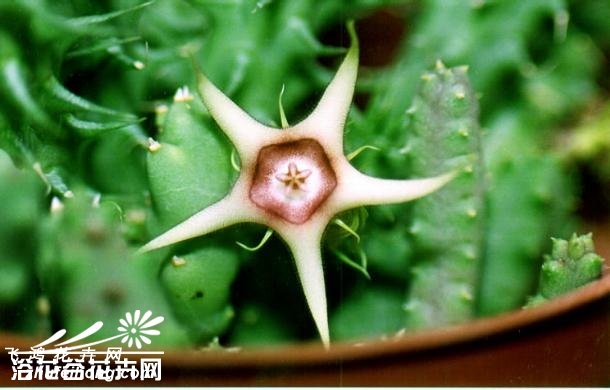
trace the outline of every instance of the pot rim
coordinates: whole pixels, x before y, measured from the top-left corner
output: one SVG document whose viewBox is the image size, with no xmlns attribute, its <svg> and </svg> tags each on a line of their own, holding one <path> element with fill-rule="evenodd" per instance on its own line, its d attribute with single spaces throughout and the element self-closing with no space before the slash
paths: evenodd
<svg viewBox="0 0 610 390">
<path fill-rule="evenodd" d="M 376 358 L 382 356 L 413 353 L 464 343 L 478 339 L 493 336 L 513 329 L 517 329 L 546 320 L 610 296 L 610 272 L 605 272 L 601 279 L 590 283 L 571 292 L 534 307 L 525 309 L 520 309 L 494 316 L 475 319 L 461 324 L 410 332 L 401 332 L 391 336 L 354 341 L 332 342 L 328 351 L 317 341 L 262 347 L 253 347 L 206 350 L 190 349 L 186 350 L 170 349 L 164 351 L 163 361 L 164 367 L 173 367 L 182 369 L 195 368 L 208 368 L 227 369 L 243 367 L 264 367 L 295 365 L 306 366 L 333 363 L 340 361 L 353 361 Z M 6 332 L 0 332 L 0 349 L 9 348 L 28 349 L 37 343 L 31 336 L 24 336 Z"/>
<path fill-rule="evenodd" d="M 363 340 L 332 343 L 328 351 L 317 341 L 275 346 L 203 351 L 199 350 L 181 351 L 171 350 L 165 351 L 164 366 L 173 366 L 183 368 L 216 368 L 251 367 L 293 365 L 311 365 L 376 358 L 383 355 L 404 354 L 436 349 L 496 335 L 513 329 L 517 329 L 544 321 L 610 296 L 610 272 L 606 272 L 602 278 L 538 306 L 515 310 L 494 316 L 475 319 L 464 323 L 419 331 L 403 332 L 390 336 Z"/>
</svg>

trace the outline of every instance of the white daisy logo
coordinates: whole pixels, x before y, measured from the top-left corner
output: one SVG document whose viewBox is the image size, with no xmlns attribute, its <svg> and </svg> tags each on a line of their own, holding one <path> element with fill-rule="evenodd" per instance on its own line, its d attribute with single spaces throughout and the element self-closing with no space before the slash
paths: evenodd
<svg viewBox="0 0 610 390">
<path fill-rule="evenodd" d="M 118 319 L 121 325 L 117 329 L 123 333 L 119 336 L 123 336 L 120 343 L 126 344 L 130 349 L 135 343 L 136 349 L 141 349 L 143 344 L 141 343 L 151 344 L 151 339 L 147 336 L 156 336 L 160 334 L 160 331 L 155 329 L 148 329 L 159 324 L 164 321 L 164 317 L 160 316 L 150 319 L 152 311 L 148 310 L 141 316 L 140 310 L 135 310 L 133 313 L 127 312 L 124 318 Z"/>
</svg>

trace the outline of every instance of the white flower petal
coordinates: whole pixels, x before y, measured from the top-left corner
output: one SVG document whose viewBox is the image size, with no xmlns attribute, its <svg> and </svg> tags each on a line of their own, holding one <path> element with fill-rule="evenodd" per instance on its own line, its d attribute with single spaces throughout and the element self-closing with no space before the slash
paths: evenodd
<svg viewBox="0 0 610 390">
<path fill-rule="evenodd" d="M 141 319 L 138 323 L 138 326 L 140 326 L 144 324 L 150 317 L 152 315 L 152 311 L 151 310 L 147 310 L 144 314 Z"/>
<path fill-rule="evenodd" d="M 140 310 L 135 310 L 133 317 L 133 325 L 137 325 L 139 323 L 140 315 L 141 314 Z"/>
<path fill-rule="evenodd" d="M 143 335 L 140 335 L 140 340 L 146 344 L 151 344 L 151 339 Z"/>
<path fill-rule="evenodd" d="M 175 226 L 152 240 L 140 249 L 140 253 L 163 247 L 192 238 L 200 236 L 240 222 L 252 222 L 256 218 L 251 206 L 247 207 L 250 203 L 246 201 L 242 191 L 238 191 L 234 188 L 229 196 L 195 214 L 181 223 Z"/>
<path fill-rule="evenodd" d="M 298 232 L 293 230 L 289 232 L 279 232 L 286 241 L 293 254 L 297 268 L 298 273 L 306 300 L 311 313 L 324 346 L 328 348 L 330 344 L 325 283 L 321 254 L 320 243 L 323 227 L 319 229 Z"/>
<path fill-rule="evenodd" d="M 365 175 L 350 167 L 344 170 L 341 183 L 345 183 L 345 185 L 339 185 L 333 195 L 335 206 L 338 212 L 362 206 L 400 203 L 410 201 L 427 195 L 437 190 L 449 182 L 456 176 L 455 172 L 449 173 L 435 177 L 418 179 L 400 180 L 381 179 Z"/>
<path fill-rule="evenodd" d="M 131 313 L 129 312 L 128 311 L 125 315 L 126 320 L 129 325 L 132 326 L 130 325 L 134 324 Z"/>
<path fill-rule="evenodd" d="M 250 156 L 255 158 L 258 151 L 262 143 L 269 137 L 274 135 L 278 130 L 263 125 L 251 117 L 221 91 L 205 76 L 201 72 L 198 75 L 198 90 L 207 109 L 220 127 L 233 143 L 243 161 L 244 158 Z"/>
<path fill-rule="evenodd" d="M 162 316 L 157 316 L 149 321 L 143 325 L 142 325 L 141 329 L 146 329 L 154 326 L 159 324 L 164 321 L 164 317 Z"/>
<path fill-rule="evenodd" d="M 310 115 L 294 128 L 304 127 L 312 137 L 318 140 L 323 140 L 332 148 L 342 154 L 343 152 L 343 137 L 345 122 L 352 103 L 352 99 L 355 87 L 357 77 L 359 58 L 359 44 L 354 29 L 353 23 L 349 23 L 348 28 L 351 40 L 351 45 L 343 61 L 334 77 L 324 92 L 316 107 Z"/>
</svg>

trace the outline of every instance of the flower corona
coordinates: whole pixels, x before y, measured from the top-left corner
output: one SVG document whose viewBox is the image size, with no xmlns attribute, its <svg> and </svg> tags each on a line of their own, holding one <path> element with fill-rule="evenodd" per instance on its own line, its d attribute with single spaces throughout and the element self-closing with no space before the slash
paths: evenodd
<svg viewBox="0 0 610 390">
<path fill-rule="evenodd" d="M 249 194 L 251 201 L 266 211 L 279 216 L 290 223 L 300 224 L 306 221 L 328 197 L 337 185 L 336 177 L 326 154 L 317 141 L 310 139 L 301 140 L 271 145 L 262 148 L 258 156 L 252 185 Z"/>
</svg>

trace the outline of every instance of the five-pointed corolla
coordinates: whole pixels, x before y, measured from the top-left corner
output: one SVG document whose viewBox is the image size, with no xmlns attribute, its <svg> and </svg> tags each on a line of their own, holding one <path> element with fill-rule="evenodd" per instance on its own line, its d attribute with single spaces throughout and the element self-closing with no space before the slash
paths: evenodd
<svg viewBox="0 0 610 390">
<path fill-rule="evenodd" d="M 268 127 L 253 119 L 226 96 L 202 74 L 198 74 L 198 89 L 204 103 L 212 116 L 234 145 L 241 160 L 240 174 L 232 189 L 225 197 L 150 241 L 141 250 L 148 251 L 202 235 L 238 223 L 252 222 L 267 225 L 281 236 L 293 254 L 307 303 L 323 343 L 328 348 L 330 340 L 328 326 L 325 285 L 320 247 L 324 230 L 335 215 L 346 210 L 362 206 L 404 202 L 424 196 L 440 188 L 453 177 L 453 172 L 432 178 L 404 180 L 379 179 L 362 174 L 353 167 L 343 153 L 343 130 L 353 95 L 357 74 L 359 49 L 353 26 L 349 25 L 351 45 L 335 76 L 331 81 L 313 112 L 301 122 L 283 129 Z"/>
</svg>

